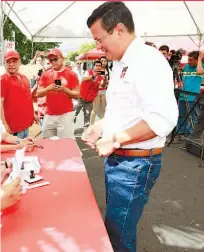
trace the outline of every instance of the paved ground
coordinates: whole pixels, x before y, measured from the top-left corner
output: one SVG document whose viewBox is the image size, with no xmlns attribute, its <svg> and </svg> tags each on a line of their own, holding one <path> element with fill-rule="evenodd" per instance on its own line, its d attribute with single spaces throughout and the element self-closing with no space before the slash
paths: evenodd
<svg viewBox="0 0 204 252">
<path fill-rule="evenodd" d="M 185 252 L 204 251 L 204 168 L 198 167 L 199 159 L 188 153 L 179 149 L 179 145 L 175 145 L 164 150 L 163 167 L 160 177 L 152 192 L 151 197 L 138 228 L 138 252 Z M 77 136 L 78 144 L 83 153 L 84 161 L 102 216 L 104 216 L 105 208 L 104 174 L 103 165 L 103 159 L 96 156 L 95 152 L 90 150 L 80 140 Z M 31 135 L 37 134 L 39 128 L 34 126 L 31 131 Z M 82 124 L 81 114 L 75 128 L 80 128 Z M 80 134 L 80 130 L 76 130 L 76 136 Z"/>
</svg>

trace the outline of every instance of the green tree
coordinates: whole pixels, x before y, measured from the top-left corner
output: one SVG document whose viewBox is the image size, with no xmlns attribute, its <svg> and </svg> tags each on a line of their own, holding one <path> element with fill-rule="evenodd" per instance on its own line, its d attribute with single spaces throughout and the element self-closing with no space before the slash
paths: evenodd
<svg viewBox="0 0 204 252">
<path fill-rule="evenodd" d="M 90 42 L 92 43 L 85 43 L 81 45 L 78 51 L 79 54 L 85 53 L 92 49 L 96 47 L 96 46 L 95 42 Z"/>
<path fill-rule="evenodd" d="M 79 55 L 78 51 L 72 51 L 69 53 L 68 54 L 65 58 L 66 58 L 68 62 L 75 61 L 75 59 L 78 55 L 79 57 Z"/>
<path fill-rule="evenodd" d="M 73 51 L 69 53 L 68 54 L 66 57 L 67 60 L 70 61 L 75 61 L 75 58 L 81 54 L 85 53 L 92 49 L 96 47 L 95 42 L 91 42 L 93 43 L 86 43 L 82 44 L 78 50 Z"/>
<path fill-rule="evenodd" d="M 23 64 L 27 64 L 32 58 L 32 56 L 34 56 L 37 50 L 38 51 L 46 51 L 50 49 L 50 48 L 59 47 L 60 43 L 46 42 L 34 42 L 33 47 L 33 53 L 32 50 L 32 42 L 28 39 L 26 37 L 19 29 L 9 18 L 5 16 L 6 20 L 6 21 L 3 28 L 4 35 L 4 39 L 6 40 L 13 41 L 15 40 L 15 46 L 16 50 L 20 53 L 22 62 Z"/>
</svg>

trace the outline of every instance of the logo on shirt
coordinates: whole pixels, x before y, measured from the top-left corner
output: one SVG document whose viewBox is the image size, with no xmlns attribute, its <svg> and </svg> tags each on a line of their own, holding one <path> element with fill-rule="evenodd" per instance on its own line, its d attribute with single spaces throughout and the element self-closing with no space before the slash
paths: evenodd
<svg viewBox="0 0 204 252">
<path fill-rule="evenodd" d="M 124 67 L 122 70 L 120 77 L 121 79 L 124 78 L 128 69 L 128 67 Z"/>
<path fill-rule="evenodd" d="M 183 76 L 201 76 L 202 78 L 203 74 L 202 73 L 192 72 L 183 72 Z"/>
</svg>

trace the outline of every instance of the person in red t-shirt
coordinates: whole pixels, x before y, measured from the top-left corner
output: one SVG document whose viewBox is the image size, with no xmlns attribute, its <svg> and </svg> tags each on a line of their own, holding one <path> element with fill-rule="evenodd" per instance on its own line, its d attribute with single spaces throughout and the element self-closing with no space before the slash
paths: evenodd
<svg viewBox="0 0 204 252">
<path fill-rule="evenodd" d="M 102 63 L 101 72 L 103 74 L 104 78 L 104 86 L 100 88 L 99 87 L 98 93 L 93 103 L 93 109 L 91 113 L 90 122 L 91 125 L 94 124 L 96 116 L 97 114 L 100 119 L 101 119 L 104 117 L 106 106 L 106 90 L 108 85 L 110 74 L 109 68 L 108 65 L 108 61 L 106 57 L 104 56 L 103 56 L 98 60 Z M 102 112 L 100 113 L 99 114 L 99 109 Z"/>
<path fill-rule="evenodd" d="M 31 92 L 32 92 L 33 101 L 37 102 L 38 111 L 38 115 L 40 120 L 40 125 L 42 128 L 43 120 L 45 115 L 46 107 L 46 97 L 36 97 L 36 93 L 38 88 L 39 80 L 43 72 L 49 70 L 51 67 L 51 65 L 48 59 L 45 59 L 43 63 L 43 69 L 41 70 L 39 70 L 38 75 L 36 78 L 36 82 Z"/>
<path fill-rule="evenodd" d="M 76 107 L 74 121 L 75 124 L 77 116 L 81 110 L 82 109 L 83 109 L 84 115 L 84 129 L 85 129 L 89 126 L 90 122 L 90 118 L 91 112 L 93 108 L 93 102 L 96 97 L 98 93 L 98 91 L 103 85 L 104 78 L 101 74 L 101 67 L 102 65 L 100 61 L 95 61 L 93 66 L 93 70 L 89 70 L 84 74 L 80 87 L 80 97 L 78 100 L 78 104 Z"/>
<path fill-rule="evenodd" d="M 36 95 L 40 97 L 46 96 L 46 108 L 45 115 L 42 127 L 42 138 L 49 138 L 54 136 L 58 136 L 60 138 L 65 138 L 67 137 L 74 138 L 73 119 L 73 112 L 74 108 L 72 100 L 74 97 L 75 99 L 79 97 L 79 82 L 77 77 L 75 73 L 69 69 L 64 66 L 64 59 L 62 54 L 60 50 L 55 48 L 48 53 L 47 57 L 51 64 L 52 68 L 44 72 L 41 76 L 38 87 Z"/>
<path fill-rule="evenodd" d="M 21 64 L 19 52 L 12 50 L 7 52 L 4 56 L 5 65 L 6 73 L 1 76 L 1 115 L 2 121 L 7 132 L 17 136 L 20 138 L 24 138 L 28 137 L 28 131 L 29 127 L 33 124 L 34 120 L 38 123 L 39 122 L 39 118 L 34 112 L 31 93 L 30 86 L 28 80 L 24 75 L 19 73 L 20 64 Z"/>
</svg>

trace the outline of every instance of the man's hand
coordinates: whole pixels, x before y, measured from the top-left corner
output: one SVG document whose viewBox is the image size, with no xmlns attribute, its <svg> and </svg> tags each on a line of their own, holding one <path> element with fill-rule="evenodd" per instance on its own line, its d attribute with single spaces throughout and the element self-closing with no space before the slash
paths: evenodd
<svg viewBox="0 0 204 252">
<path fill-rule="evenodd" d="M 34 143 L 34 141 L 32 137 L 27 137 L 25 138 L 20 141 L 25 142 L 26 142 L 27 145 L 33 145 Z"/>
<path fill-rule="evenodd" d="M 204 52 L 200 52 L 199 57 L 199 58 L 201 61 L 204 57 Z"/>
<path fill-rule="evenodd" d="M 55 85 L 53 90 L 56 91 L 61 92 L 65 92 L 65 86 L 63 85 L 57 86 L 59 85 Z"/>
<path fill-rule="evenodd" d="M 101 135 L 102 131 L 101 126 L 96 124 L 89 126 L 87 130 L 85 135 L 80 139 L 85 142 L 91 149 L 95 149 L 95 144 L 97 140 L 98 140 Z"/>
<path fill-rule="evenodd" d="M 56 85 L 53 83 L 51 84 L 50 85 L 46 87 L 47 91 L 53 91 L 54 90 Z"/>
<path fill-rule="evenodd" d="M 115 148 L 113 146 L 113 141 L 112 137 L 106 137 L 101 139 L 96 142 L 96 151 L 98 152 L 99 156 L 104 156 L 106 157 L 112 154 L 115 150 Z"/>
<path fill-rule="evenodd" d="M 21 187 L 20 182 L 21 182 L 20 178 L 17 178 L 9 184 L 3 185 L 2 184 L 1 191 L 1 210 L 5 210 L 5 209 L 14 205 L 20 200 Z"/>
<path fill-rule="evenodd" d="M 32 152 L 34 148 L 35 145 L 27 145 L 24 147 L 26 147 L 25 151 L 28 152 Z"/>
<path fill-rule="evenodd" d="M 29 152 L 33 151 L 34 147 L 34 144 L 29 143 L 31 142 L 27 143 L 29 142 L 22 142 L 24 141 L 20 142 L 21 143 L 17 144 L 17 149 L 21 149 L 25 147 L 25 151 L 28 152 Z"/>
</svg>

